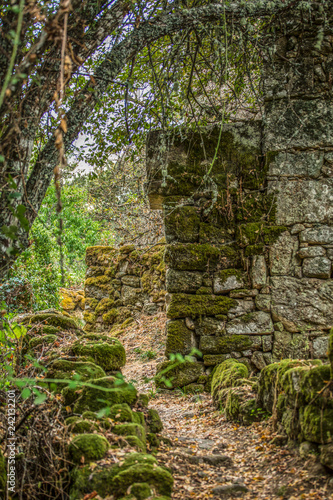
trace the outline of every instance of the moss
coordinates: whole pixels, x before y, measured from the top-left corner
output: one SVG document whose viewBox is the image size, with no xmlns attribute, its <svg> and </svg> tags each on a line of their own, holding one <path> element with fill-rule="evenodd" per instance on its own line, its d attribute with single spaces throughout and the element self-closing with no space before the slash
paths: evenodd
<svg viewBox="0 0 333 500">
<path fill-rule="evenodd" d="M 121 343 L 117 339 L 103 335 L 87 334 L 78 341 L 74 342 L 71 347 L 71 351 L 78 356 L 88 356 L 94 359 L 95 363 L 102 367 L 105 371 L 113 371 L 118 369 L 125 365 L 126 361 L 126 356 L 124 348 Z"/>
<path fill-rule="evenodd" d="M 112 307 L 114 303 L 114 299 L 104 298 L 100 300 L 97 306 L 96 305 L 95 313 L 99 315 L 107 311 L 112 308 Z"/>
<path fill-rule="evenodd" d="M 119 249 L 120 254 L 129 254 L 135 250 L 135 246 L 132 244 L 128 244 L 121 246 Z"/>
<path fill-rule="evenodd" d="M 137 436 L 140 440 L 141 442 L 145 443 L 146 441 L 146 435 L 144 427 L 142 425 L 134 423 L 121 423 L 123 424 L 118 424 L 113 427 L 112 432 L 120 436 Z"/>
<path fill-rule="evenodd" d="M 83 434 L 75 437 L 71 442 L 68 449 L 71 460 L 76 463 L 80 463 L 83 457 L 86 462 L 88 461 L 99 460 L 104 457 L 109 447 L 109 444 L 105 437 L 97 434 Z"/>
<path fill-rule="evenodd" d="M 104 408 L 108 405 L 112 406 L 116 404 L 126 403 L 132 405 L 136 401 L 137 393 L 135 389 L 132 385 L 124 383 L 123 385 L 115 385 L 116 378 L 112 377 L 105 377 L 93 381 L 94 385 L 108 390 L 106 390 L 84 386 L 80 397 L 77 401 L 74 408 L 75 413 L 82 413 L 87 410 L 93 411 L 97 411 Z"/>
<path fill-rule="evenodd" d="M 87 266 L 103 266 L 107 265 L 111 262 L 114 257 L 116 252 L 113 247 L 103 246 L 95 246 L 91 247 L 86 247 L 86 262 Z"/>
<path fill-rule="evenodd" d="M 331 379 L 333 379 L 333 327 L 330 331 L 329 343 L 328 356 L 330 362 L 331 368 Z"/>
<path fill-rule="evenodd" d="M 145 483 L 134 483 L 130 488 L 129 490 L 130 494 L 134 495 L 134 497 L 138 500 L 144 500 L 151 496 L 152 494 L 151 488 L 150 488 L 149 484 Z"/>
<path fill-rule="evenodd" d="M 115 495 L 116 491 L 115 492 L 114 478 L 121 472 L 125 471 L 133 465 L 141 464 L 154 470 L 157 465 L 157 461 L 153 456 L 142 453 L 133 453 L 125 455 L 124 460 L 110 467 L 103 467 L 98 466 L 92 471 L 88 465 L 81 468 L 76 468 L 71 472 L 72 486 L 70 496 L 70 500 L 79 500 L 92 491 L 97 491 L 100 497 L 104 498 L 110 495 Z M 140 481 L 133 480 L 132 484 Z M 117 498 L 122 495 L 117 494 Z"/>
<path fill-rule="evenodd" d="M 234 334 L 232 335 L 226 335 L 222 337 L 206 336 L 202 336 L 200 339 L 199 349 L 204 356 L 204 363 L 209 367 L 208 360 L 208 355 L 220 355 L 227 354 L 233 352 L 243 351 L 248 349 L 252 347 L 252 341 L 251 336 L 247 335 Z M 210 360 L 215 359 L 211 357 Z M 218 360 L 220 358 L 214 358 Z M 210 364 L 213 365 L 212 361 Z"/>
<path fill-rule="evenodd" d="M 193 384 L 188 384 L 188 385 L 183 387 L 183 392 L 186 394 L 200 394 L 204 392 L 204 385 L 199 383 L 191 383 Z"/>
<path fill-rule="evenodd" d="M 333 441 L 333 409 L 323 409 L 315 404 L 310 404 L 300 410 L 300 420 L 302 435 L 304 439 L 313 442 L 320 444 L 325 444 Z"/>
<path fill-rule="evenodd" d="M 61 360 L 56 360 L 49 366 L 46 373 L 46 377 L 52 379 L 72 379 L 74 375 L 75 377 L 79 376 L 81 381 L 100 378 L 105 376 L 104 370 L 95 364 L 90 362 L 75 361 Z"/>
<path fill-rule="evenodd" d="M 204 368 L 201 363 L 190 361 L 181 362 L 175 361 L 165 361 L 157 366 L 157 371 L 155 379 L 155 383 L 157 387 L 172 389 L 173 388 L 180 388 L 196 381 L 204 372 Z M 166 385 L 166 381 L 168 381 L 169 385 Z"/>
<path fill-rule="evenodd" d="M 70 425 L 70 431 L 73 433 L 78 434 L 91 433 L 95 430 L 98 429 L 98 426 L 89 420 L 79 419 L 71 424 Z"/>
<path fill-rule="evenodd" d="M 323 406 L 333 408 L 333 402 L 330 389 L 327 385 L 330 379 L 330 368 L 328 365 L 316 366 L 318 367 L 308 366 L 297 366 L 286 371 L 281 382 L 281 386 L 286 395 L 289 406 L 296 407 L 303 406 L 312 402 L 321 407 Z"/>
<path fill-rule="evenodd" d="M 254 245 L 250 245 L 246 247 L 245 252 L 245 257 L 247 257 L 255 255 L 259 255 L 263 254 L 264 250 L 264 245 L 262 244 L 258 244 Z"/>
<path fill-rule="evenodd" d="M 105 275 L 101 276 L 97 276 L 88 278 L 85 281 L 85 287 L 90 286 L 94 286 L 108 291 L 112 288 L 111 287 L 110 277 L 109 277 Z"/>
<path fill-rule="evenodd" d="M 157 434 L 152 433 L 148 433 L 147 436 L 147 441 L 151 447 L 156 448 L 158 448 L 160 445 L 160 439 L 155 435 Z"/>
<path fill-rule="evenodd" d="M 79 397 L 80 395 L 78 391 L 67 386 L 61 390 L 61 394 L 63 399 L 64 405 L 64 407 L 69 406 L 67 407 L 71 407 Z"/>
<path fill-rule="evenodd" d="M 119 315 L 119 313 L 118 309 L 114 308 L 102 315 L 103 319 L 103 322 L 107 324 L 113 324 Z"/>
<path fill-rule="evenodd" d="M 6 463 L 5 459 L 1 450 L 0 451 L 0 493 L 4 494 L 3 495 L 3 498 L 5 498 L 6 489 L 7 481 L 7 470 Z"/>
<path fill-rule="evenodd" d="M 213 294 L 213 290 L 212 287 L 200 287 L 196 292 L 196 294 L 201 295 L 211 295 Z"/>
<path fill-rule="evenodd" d="M 128 404 L 124 403 L 125 404 L 116 404 L 111 407 L 109 416 L 112 419 L 119 422 L 133 422 L 133 414 L 131 409 Z"/>
<path fill-rule="evenodd" d="M 51 325 L 36 325 L 30 329 L 29 334 L 35 334 L 37 333 L 39 335 L 56 335 L 59 333 L 60 329 L 60 327 L 56 327 Z"/>
<path fill-rule="evenodd" d="M 165 218 L 164 216 L 165 231 L 167 242 L 170 242 L 175 240 L 187 243 L 193 243 L 198 240 L 200 221 L 197 208 L 192 206 L 181 206 L 171 209 L 165 208 Z"/>
<path fill-rule="evenodd" d="M 215 269 L 218 264 L 223 268 L 236 267 L 240 266 L 240 254 L 231 246 L 223 246 L 217 247 L 207 244 L 196 244 L 175 244 L 166 246 L 165 255 L 164 259 L 166 264 L 173 269 L 194 271 L 196 270 L 203 271 Z"/>
<path fill-rule="evenodd" d="M 189 317 L 194 318 L 200 316 L 212 316 L 227 313 L 230 309 L 236 305 L 236 301 L 228 297 L 201 295 L 179 294 L 173 294 L 169 305 L 167 309 L 167 318 L 176 318 Z"/>
<path fill-rule="evenodd" d="M 57 340 L 57 336 L 52 334 L 48 334 L 50 335 L 45 335 L 42 337 L 36 337 L 30 340 L 29 343 L 29 347 L 33 349 L 40 345 L 45 344 L 49 344 L 54 342 Z"/>
<path fill-rule="evenodd" d="M 239 396 L 236 391 L 235 392 L 232 388 L 228 391 L 225 403 L 225 413 L 227 420 L 232 420 L 230 421 L 238 420 L 240 411 L 240 403 Z"/>
<path fill-rule="evenodd" d="M 218 227 L 215 225 L 204 223 L 200 223 L 199 238 L 200 243 L 207 243 L 221 245 L 231 240 L 230 235 L 225 228 Z"/>
<path fill-rule="evenodd" d="M 139 394 L 138 399 L 139 403 L 144 407 L 147 407 L 149 403 L 149 396 L 146 394 L 141 394 L 143 393 Z"/>
<path fill-rule="evenodd" d="M 83 318 L 86 323 L 90 324 L 94 324 L 96 320 L 96 314 L 88 311 L 85 311 L 83 315 Z"/>
<path fill-rule="evenodd" d="M 264 224 L 263 222 L 253 222 L 246 224 L 242 224 L 238 226 L 238 237 L 239 241 L 242 246 L 252 245 L 256 245 L 260 242 Z"/>
<path fill-rule="evenodd" d="M 26 317 L 22 320 L 22 324 L 27 325 L 32 325 L 35 323 L 41 323 L 45 325 L 56 327 L 60 327 L 60 329 L 69 330 L 73 329 L 77 329 L 77 324 L 75 320 L 64 315 L 59 313 L 58 314 L 50 313 L 36 313 Z"/>
<path fill-rule="evenodd" d="M 258 389 L 258 405 L 271 413 L 278 394 L 283 390 L 282 383 L 283 378 L 286 372 L 291 369 L 300 366 L 319 366 L 323 363 L 319 360 L 310 360 L 306 361 L 302 360 L 297 360 L 285 359 L 281 361 L 267 365 L 260 373 Z"/>
<path fill-rule="evenodd" d="M 158 493 L 165 495 L 171 496 L 173 483 L 173 479 L 170 473 L 164 469 L 158 466 L 152 467 L 149 464 L 137 463 L 120 472 L 115 477 L 113 481 L 117 494 L 125 494 L 129 487 L 136 482 L 145 482 L 155 487 Z"/>
<path fill-rule="evenodd" d="M 172 353 L 179 353 L 183 355 L 189 354 L 192 349 L 192 342 L 193 332 L 187 328 L 183 320 L 173 320 L 167 322 L 166 329 L 166 347 L 165 354 L 167 357 Z"/>
<path fill-rule="evenodd" d="M 263 235 L 265 244 L 270 245 L 274 243 L 283 232 L 287 231 L 287 227 L 283 226 L 268 226 L 270 227 L 265 227 L 263 230 Z"/>
<path fill-rule="evenodd" d="M 149 408 L 151 409 L 148 409 L 148 420 L 147 424 L 150 432 L 153 433 L 158 433 L 162 431 L 163 429 L 163 424 L 157 411 L 158 410 L 153 409 Z"/>
<path fill-rule="evenodd" d="M 247 367 L 243 364 L 232 358 L 231 358 L 224 361 L 216 367 L 212 380 L 211 392 L 214 402 L 220 402 L 220 394 L 221 390 L 228 388 L 237 386 L 241 384 L 248 376 L 248 371 Z"/>
<path fill-rule="evenodd" d="M 139 411 L 133 411 L 133 416 L 132 414 L 133 419 L 133 423 L 137 423 L 145 427 L 145 418 L 143 413 Z"/>
</svg>

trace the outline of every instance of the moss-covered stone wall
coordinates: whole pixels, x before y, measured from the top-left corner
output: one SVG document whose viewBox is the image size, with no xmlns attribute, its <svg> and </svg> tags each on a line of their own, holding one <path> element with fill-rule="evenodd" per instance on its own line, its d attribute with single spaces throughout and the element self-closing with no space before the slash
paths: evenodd
<svg viewBox="0 0 333 500">
<path fill-rule="evenodd" d="M 165 244 L 162 242 L 150 248 L 136 248 L 132 245 L 126 245 L 118 249 L 112 247 L 102 246 L 88 247 L 86 253 L 86 260 L 87 268 L 85 284 L 85 310 L 84 314 L 85 330 L 91 332 L 113 331 L 113 332 L 132 321 L 142 313 L 149 315 L 164 310 L 165 306 L 165 265 L 163 259 Z"/>
<path fill-rule="evenodd" d="M 212 366 L 230 357 L 248 362 L 252 368 L 260 370 L 270 363 L 285 358 L 327 358 L 328 330 L 333 324 L 333 288 L 332 271 L 333 249 L 333 122 L 330 118 L 332 107 L 329 91 L 333 68 L 332 36 L 325 34 L 320 47 L 312 35 L 289 27 L 278 36 L 275 53 L 263 70 L 265 101 L 265 120 L 223 125 L 220 143 L 221 124 L 200 133 L 170 131 L 169 135 L 156 131 L 150 134 L 147 146 L 147 169 L 150 181 L 147 188 L 152 208 L 164 210 L 166 246 L 165 254 L 168 325 L 166 355 L 176 352 L 187 355 L 194 346 L 202 352 L 196 356 L 208 374 Z"/>
</svg>

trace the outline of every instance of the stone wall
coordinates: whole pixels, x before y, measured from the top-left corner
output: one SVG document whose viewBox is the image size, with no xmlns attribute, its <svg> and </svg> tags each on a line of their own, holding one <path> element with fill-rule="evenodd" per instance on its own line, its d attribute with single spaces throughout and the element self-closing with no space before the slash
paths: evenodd
<svg viewBox="0 0 333 500">
<path fill-rule="evenodd" d="M 126 245 L 118 249 L 112 247 L 102 246 L 88 247 L 86 253 L 86 262 L 87 266 L 85 286 L 85 308 L 84 319 L 86 323 L 85 330 L 90 332 L 113 331 L 127 324 L 143 313 L 149 315 L 164 310 L 165 306 L 165 267 L 163 259 L 165 243 L 160 243 L 152 247 L 137 249 L 132 245 Z"/>
<path fill-rule="evenodd" d="M 288 36 L 276 34 L 275 53 L 263 68 L 265 100 L 265 120 L 224 125 L 219 144 L 220 125 L 200 133 L 187 133 L 185 138 L 173 131 L 167 135 L 157 131 L 150 134 L 147 147 L 148 192 L 152 208 L 162 208 L 165 216 L 167 313 L 168 318 L 166 355 L 177 352 L 188 355 L 194 346 L 201 351 L 203 357 L 197 356 L 206 369 L 230 357 L 250 362 L 252 368 L 261 369 L 270 362 L 284 358 L 323 358 L 327 357 L 328 331 L 333 324 L 333 288 L 332 271 L 333 249 L 333 128 L 330 83 L 333 76 L 332 36 L 324 33 L 320 48 L 312 28 L 298 33 L 296 19 L 287 27 Z"/>
</svg>

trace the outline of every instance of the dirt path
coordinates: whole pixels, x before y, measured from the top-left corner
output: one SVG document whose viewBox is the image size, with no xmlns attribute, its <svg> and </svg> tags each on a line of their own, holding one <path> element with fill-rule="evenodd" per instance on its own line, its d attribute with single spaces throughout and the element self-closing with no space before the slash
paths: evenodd
<svg viewBox="0 0 333 500">
<path fill-rule="evenodd" d="M 301 459 L 296 450 L 286 446 L 277 446 L 271 443 L 274 436 L 270 421 L 254 424 L 249 427 L 240 426 L 226 421 L 223 414 L 214 408 L 209 395 L 192 396 L 168 391 L 156 392 L 151 379 L 155 372 L 157 362 L 163 359 L 164 340 L 163 335 L 165 318 L 163 314 L 156 317 L 144 319 L 127 331 L 121 338 L 127 352 L 126 377 L 134 379 L 141 392 L 148 393 L 151 398 L 149 406 L 158 410 L 164 425 L 163 435 L 170 440 L 170 444 L 163 443 L 158 451 L 157 458 L 172 469 L 175 482 L 173 499 L 231 498 L 235 496 L 242 499 L 276 499 L 305 500 L 309 499 L 326 500 L 333 500 L 333 479 L 315 459 L 305 460 Z"/>
</svg>

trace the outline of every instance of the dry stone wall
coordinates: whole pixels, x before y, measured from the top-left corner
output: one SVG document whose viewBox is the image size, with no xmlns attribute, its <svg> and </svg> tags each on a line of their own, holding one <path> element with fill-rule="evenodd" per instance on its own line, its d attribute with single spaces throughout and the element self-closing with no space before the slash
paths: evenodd
<svg viewBox="0 0 333 500">
<path fill-rule="evenodd" d="M 88 247 L 86 253 L 86 260 L 87 266 L 85 286 L 85 330 L 91 332 L 114 331 L 129 323 L 136 317 L 143 313 L 148 315 L 157 313 L 165 309 L 165 268 L 163 256 L 165 246 L 163 242 L 151 248 L 136 249 L 133 245 L 126 245 L 118 249 L 112 247 L 102 246 Z"/>
<path fill-rule="evenodd" d="M 207 374 L 213 366 L 230 357 L 250 363 L 252 367 L 260 370 L 270 363 L 285 358 L 327 358 L 328 331 L 333 324 L 333 288 L 332 271 L 333 249 L 333 143 L 331 85 L 333 74 L 333 37 L 324 33 L 321 45 L 313 34 L 313 25 L 299 33 L 296 18 L 277 35 L 275 52 L 264 68 L 265 120 L 224 125 L 219 144 L 220 125 L 201 133 L 187 133 L 184 139 L 175 130 L 168 135 L 157 131 L 150 134 L 147 147 L 147 168 L 150 179 L 148 191 L 152 208 L 162 208 L 165 216 L 167 313 L 168 318 L 166 355 L 173 353 L 189 354 L 194 347 L 202 351 L 197 361 L 204 366 Z M 199 369 L 197 377 L 192 377 L 191 384 L 203 375 Z"/>
</svg>

